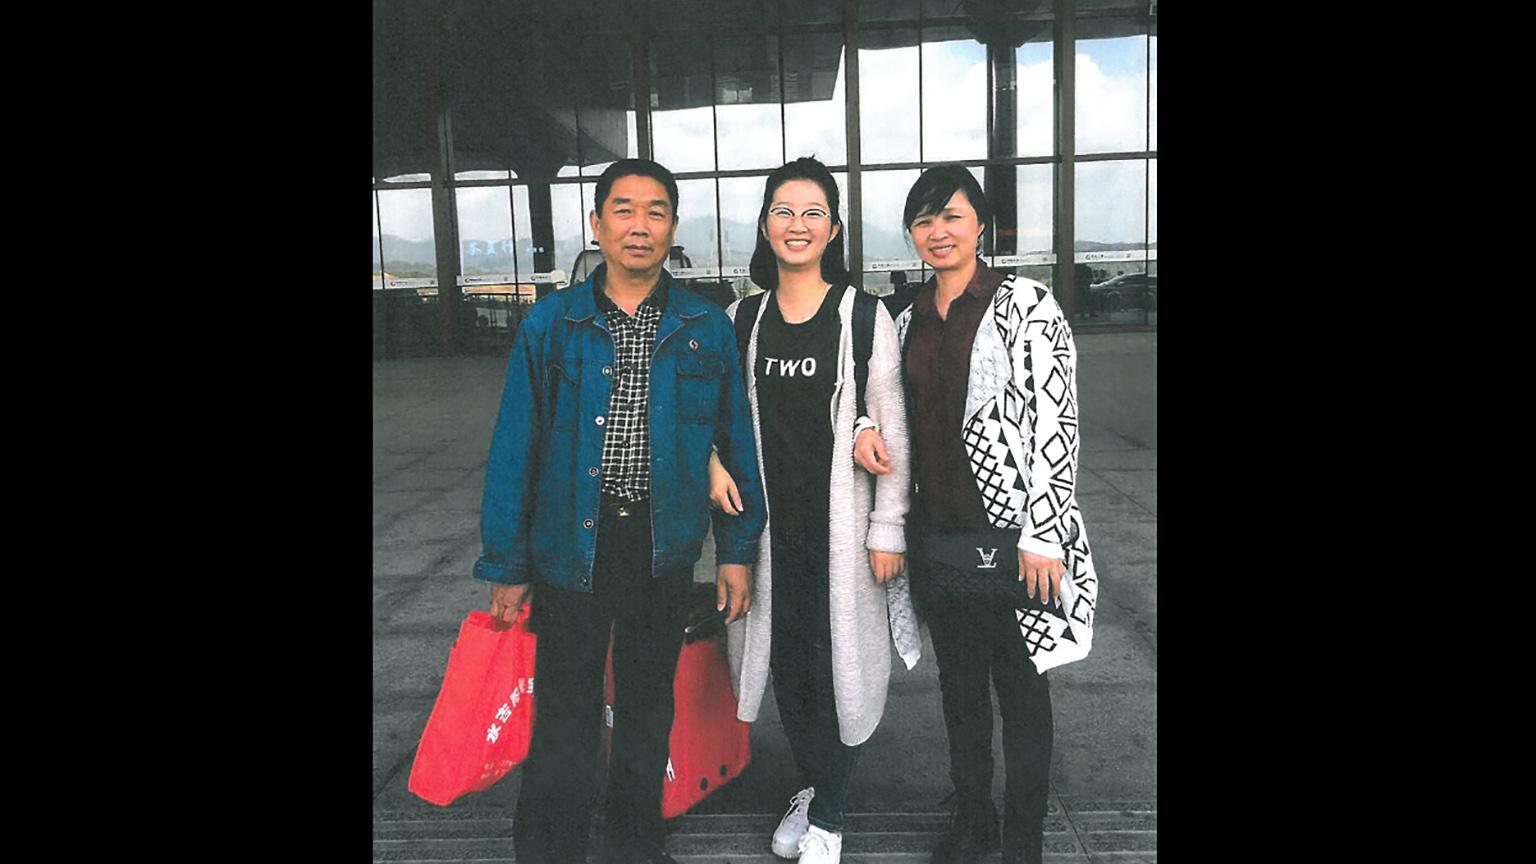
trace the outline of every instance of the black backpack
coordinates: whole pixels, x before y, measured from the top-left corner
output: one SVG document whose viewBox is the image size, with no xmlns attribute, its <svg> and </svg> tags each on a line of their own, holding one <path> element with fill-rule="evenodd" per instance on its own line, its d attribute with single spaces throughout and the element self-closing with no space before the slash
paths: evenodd
<svg viewBox="0 0 1536 864">
<path fill-rule="evenodd" d="M 856 288 L 853 315 L 853 344 L 855 364 L 855 376 L 858 416 L 867 416 L 865 394 L 868 375 L 868 365 L 872 352 L 876 310 L 881 301 L 878 297 Z M 751 370 L 747 367 L 747 353 L 751 331 L 766 292 L 745 297 L 738 307 L 734 322 L 739 359 L 742 366 L 743 381 L 744 387 L 749 387 Z"/>
</svg>

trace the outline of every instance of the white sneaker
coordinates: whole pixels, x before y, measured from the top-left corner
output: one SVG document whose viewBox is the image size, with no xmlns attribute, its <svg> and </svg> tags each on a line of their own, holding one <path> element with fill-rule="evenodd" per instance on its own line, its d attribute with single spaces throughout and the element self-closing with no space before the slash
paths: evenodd
<svg viewBox="0 0 1536 864">
<path fill-rule="evenodd" d="M 800 864 L 839 864 L 842 842 L 842 834 L 829 832 L 811 824 L 800 841 Z"/>
<path fill-rule="evenodd" d="M 790 801 L 790 807 L 782 819 L 772 838 L 772 852 L 781 858 L 794 859 L 799 855 L 800 842 L 809 827 L 808 809 L 815 792 L 813 787 L 808 787 L 797 793 Z"/>
</svg>

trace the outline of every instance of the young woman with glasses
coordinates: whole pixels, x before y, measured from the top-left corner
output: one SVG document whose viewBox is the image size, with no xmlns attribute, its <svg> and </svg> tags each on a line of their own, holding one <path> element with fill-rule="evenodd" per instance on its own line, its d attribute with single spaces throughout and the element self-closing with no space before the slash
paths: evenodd
<svg viewBox="0 0 1536 864">
<path fill-rule="evenodd" d="M 727 312 L 751 333 L 743 359 L 765 486 L 769 523 L 762 536 L 749 614 L 728 628 L 728 646 L 742 720 L 755 721 L 769 676 L 802 786 L 772 839 L 773 853 L 808 864 L 835 864 L 840 858 L 845 805 L 857 755 L 882 718 L 887 694 L 892 641 L 909 669 L 918 661 L 920 646 L 903 569 L 904 525 L 909 495 L 907 428 L 895 327 L 887 311 L 872 297 L 861 299 L 846 270 L 836 182 L 822 162 L 802 157 L 776 170 L 766 182 L 750 276 L 766 293 L 734 303 Z M 866 416 L 859 417 L 853 328 L 856 303 L 873 303 L 873 339 L 864 398 Z M 711 460 L 711 502 L 733 516 L 741 510 L 731 477 Z"/>
</svg>

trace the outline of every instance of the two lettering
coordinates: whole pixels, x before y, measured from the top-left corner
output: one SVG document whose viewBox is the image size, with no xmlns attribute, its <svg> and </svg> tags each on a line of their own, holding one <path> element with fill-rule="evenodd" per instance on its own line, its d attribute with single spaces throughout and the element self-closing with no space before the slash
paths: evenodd
<svg viewBox="0 0 1536 864">
<path fill-rule="evenodd" d="M 799 375 L 803 377 L 814 377 L 817 369 L 816 357 L 809 357 L 798 360 L 783 360 L 775 358 L 765 358 L 765 374 L 769 376 L 792 377 Z"/>
</svg>

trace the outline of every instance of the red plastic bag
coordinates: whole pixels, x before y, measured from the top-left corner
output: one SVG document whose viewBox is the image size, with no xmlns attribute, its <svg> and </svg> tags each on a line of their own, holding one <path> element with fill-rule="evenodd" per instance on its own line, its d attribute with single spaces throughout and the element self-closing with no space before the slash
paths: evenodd
<svg viewBox="0 0 1536 864">
<path fill-rule="evenodd" d="M 661 798 L 662 818 L 669 820 L 683 814 L 744 770 L 750 760 L 750 725 L 737 719 L 737 702 L 730 680 L 723 633 L 682 646 L 674 679 L 674 719 L 669 738 L 669 757 Z M 612 647 L 610 642 L 605 693 L 605 724 L 611 729 L 613 725 L 613 692 Z"/>
<path fill-rule="evenodd" d="M 527 630 L 529 603 L 523 603 L 512 627 L 504 627 L 485 610 L 471 611 L 461 625 L 459 636 L 450 654 L 443 683 L 423 733 L 408 782 L 408 790 L 429 802 L 444 807 L 463 795 L 488 789 L 526 758 L 532 735 L 536 636 Z"/>
</svg>

